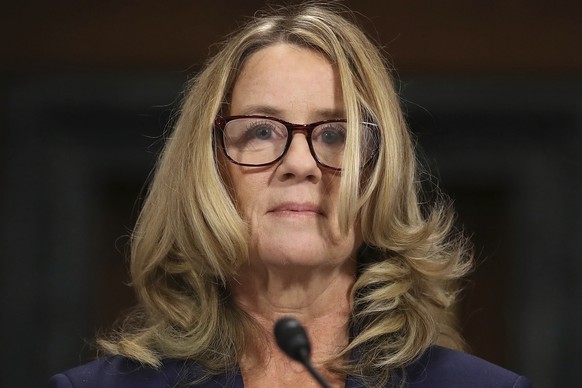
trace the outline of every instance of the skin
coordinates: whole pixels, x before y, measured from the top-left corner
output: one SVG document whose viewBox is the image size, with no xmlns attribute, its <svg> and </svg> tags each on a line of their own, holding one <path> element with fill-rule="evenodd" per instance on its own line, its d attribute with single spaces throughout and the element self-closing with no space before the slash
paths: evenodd
<svg viewBox="0 0 582 388">
<path fill-rule="evenodd" d="M 250 262 L 241 268 L 231 287 L 234 299 L 262 325 L 267 333 L 271 333 L 275 321 L 282 316 L 292 315 L 301 321 L 308 331 L 312 344 L 312 358 L 315 363 L 337 353 L 337 349 L 348 342 L 347 324 L 350 308 L 348 296 L 355 279 L 355 253 L 362 240 L 353 227 L 346 236 L 340 233 L 337 217 L 339 186 L 341 174 L 319 166 L 311 155 L 304 133 L 295 131 L 290 149 L 280 162 L 266 167 L 245 167 L 227 163 L 227 169 L 239 211 L 250 227 Z M 230 109 L 230 115 L 269 115 L 294 123 L 306 123 L 344 117 L 344 107 L 337 69 L 322 55 L 312 50 L 288 44 L 281 43 L 266 47 L 248 58 L 234 86 Z M 308 386 L 313 382 L 302 367 L 288 359 L 270 338 L 267 344 L 251 345 L 240 364 L 246 386 Z M 327 378 L 336 386 L 343 386 L 345 377 L 327 374 Z"/>
</svg>

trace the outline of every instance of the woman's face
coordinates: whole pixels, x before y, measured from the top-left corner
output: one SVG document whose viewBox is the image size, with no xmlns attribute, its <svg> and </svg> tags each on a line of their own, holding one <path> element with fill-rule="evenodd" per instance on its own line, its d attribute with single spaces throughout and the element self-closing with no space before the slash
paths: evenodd
<svg viewBox="0 0 582 388">
<path fill-rule="evenodd" d="M 252 263 L 279 266 L 336 266 L 355 256 L 355 252 L 361 241 L 352 227 L 347 235 L 341 235 L 337 219 L 338 193 L 341 173 L 320 167 L 311 155 L 305 133 L 297 131 L 285 156 L 275 164 L 265 167 L 244 167 L 228 162 L 227 167 L 239 210 L 250 228 L 250 255 Z M 230 111 L 230 115 L 269 115 L 292 123 L 301 124 L 345 117 L 341 88 L 337 71 L 325 57 L 314 51 L 289 44 L 282 43 L 269 46 L 251 55 L 246 61 L 233 89 Z"/>
</svg>

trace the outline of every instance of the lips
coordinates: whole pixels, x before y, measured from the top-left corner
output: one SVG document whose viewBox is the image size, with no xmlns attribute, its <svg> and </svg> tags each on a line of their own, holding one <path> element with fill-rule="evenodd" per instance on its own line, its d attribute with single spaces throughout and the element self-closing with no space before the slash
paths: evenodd
<svg viewBox="0 0 582 388">
<path fill-rule="evenodd" d="M 288 202 L 280 204 L 269 210 L 270 213 L 287 213 L 292 215 L 296 213 L 298 215 L 311 215 L 315 214 L 320 215 L 324 215 L 324 214 L 320 206 L 312 203 L 304 203 Z"/>
</svg>

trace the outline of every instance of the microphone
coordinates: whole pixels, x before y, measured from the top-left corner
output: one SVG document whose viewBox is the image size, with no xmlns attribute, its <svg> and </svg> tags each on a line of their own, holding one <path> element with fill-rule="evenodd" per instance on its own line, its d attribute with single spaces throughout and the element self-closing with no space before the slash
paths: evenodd
<svg viewBox="0 0 582 388">
<path fill-rule="evenodd" d="M 281 350 L 289 357 L 303 364 L 318 383 L 324 388 L 330 388 L 330 385 L 324 379 L 315 369 L 311 363 L 310 358 L 311 350 L 310 343 L 305 330 L 301 324 L 295 319 L 291 317 L 283 317 L 277 321 L 274 327 L 274 333 L 276 341 Z"/>
</svg>

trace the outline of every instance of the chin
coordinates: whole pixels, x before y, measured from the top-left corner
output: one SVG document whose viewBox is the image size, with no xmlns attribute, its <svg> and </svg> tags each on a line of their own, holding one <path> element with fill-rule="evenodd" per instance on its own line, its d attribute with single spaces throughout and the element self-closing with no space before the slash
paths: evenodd
<svg viewBox="0 0 582 388">
<path fill-rule="evenodd" d="M 353 232 L 345 236 L 337 235 L 323 225 L 302 225 L 298 228 L 278 225 L 264 225 L 253 233 L 250 255 L 252 261 L 256 260 L 266 265 L 279 266 L 315 267 L 328 265 L 339 266 L 355 254 L 357 242 Z"/>
<path fill-rule="evenodd" d="M 330 265 L 335 266 L 340 265 L 348 259 L 351 255 L 351 249 L 348 251 L 339 250 L 336 248 L 305 241 L 300 243 L 293 243 L 289 240 L 290 243 L 273 246 L 269 244 L 263 245 L 259 245 L 252 256 L 267 266 L 299 267 L 314 267 Z"/>
</svg>

